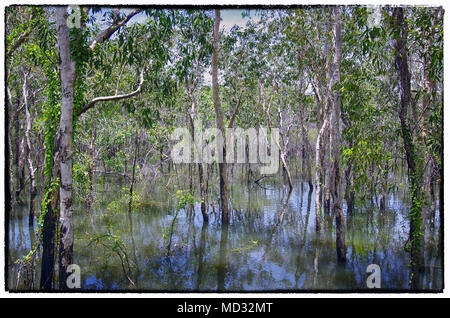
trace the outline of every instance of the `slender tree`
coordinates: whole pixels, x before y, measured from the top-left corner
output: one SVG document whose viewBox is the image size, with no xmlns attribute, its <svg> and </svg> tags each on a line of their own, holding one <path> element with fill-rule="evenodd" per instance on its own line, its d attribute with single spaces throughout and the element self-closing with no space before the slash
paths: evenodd
<svg viewBox="0 0 450 318">
<path fill-rule="evenodd" d="M 225 134 L 223 112 L 221 105 L 219 94 L 218 73 L 219 36 L 220 18 L 220 9 L 215 9 L 215 21 L 213 31 L 213 43 L 212 66 L 212 84 L 214 104 L 216 115 L 216 121 L 218 129 L 222 132 L 223 139 L 225 140 Z M 227 165 L 223 160 L 219 163 L 220 185 L 220 197 L 222 213 L 222 223 L 229 223 L 228 199 L 227 194 L 227 185 L 228 181 L 227 176 Z M 223 142 L 223 146 L 222 159 L 226 158 L 226 142 Z"/>
<path fill-rule="evenodd" d="M 340 168 L 341 126 L 341 101 L 340 94 L 335 88 L 333 96 L 331 115 L 331 137 L 332 159 L 332 167 L 331 171 L 332 181 L 331 195 L 333 200 L 332 211 L 336 222 L 336 247 L 338 262 L 341 263 L 346 263 L 345 227 L 342 198 L 342 180 Z M 342 53 L 341 17 L 341 6 L 334 7 L 335 24 L 334 28 L 335 50 L 333 65 L 332 78 L 333 86 L 340 83 L 340 72 Z"/>
</svg>

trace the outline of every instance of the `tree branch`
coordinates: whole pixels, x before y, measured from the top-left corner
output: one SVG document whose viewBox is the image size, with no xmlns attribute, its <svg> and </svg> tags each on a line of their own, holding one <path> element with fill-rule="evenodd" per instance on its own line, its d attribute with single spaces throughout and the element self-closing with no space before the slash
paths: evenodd
<svg viewBox="0 0 450 318">
<path fill-rule="evenodd" d="M 91 108 L 98 102 L 109 101 L 120 100 L 132 97 L 140 93 L 141 92 L 144 81 L 144 74 L 146 66 L 146 64 L 144 64 L 143 68 L 140 75 L 140 82 L 138 87 L 135 91 L 125 94 L 121 94 L 117 95 L 97 97 L 93 99 L 80 110 L 78 111 L 77 115 L 79 116 Z"/>
<path fill-rule="evenodd" d="M 15 50 L 22 44 L 26 41 L 31 32 L 32 31 L 28 30 L 20 35 L 17 40 L 6 53 L 6 57 L 10 57 Z"/>
<path fill-rule="evenodd" d="M 235 119 L 239 109 L 241 101 L 242 93 L 243 93 L 243 89 L 241 88 L 240 92 L 238 97 L 236 106 L 232 114 L 229 124 L 228 128 L 232 128 L 234 124 Z"/>
<path fill-rule="evenodd" d="M 89 50 L 93 50 L 97 44 L 100 44 L 104 42 L 110 38 L 116 31 L 124 25 L 134 16 L 142 11 L 141 9 L 135 9 L 134 11 L 121 20 L 117 19 L 115 19 L 111 25 L 94 39 L 89 46 Z"/>
</svg>

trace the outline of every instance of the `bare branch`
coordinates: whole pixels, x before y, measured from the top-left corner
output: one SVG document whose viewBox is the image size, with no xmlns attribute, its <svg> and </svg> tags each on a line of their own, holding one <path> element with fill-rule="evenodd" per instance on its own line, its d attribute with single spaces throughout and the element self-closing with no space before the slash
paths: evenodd
<svg viewBox="0 0 450 318">
<path fill-rule="evenodd" d="M 140 82 L 138 88 L 134 91 L 126 94 L 122 94 L 118 95 L 116 94 L 111 96 L 107 96 L 97 97 L 93 99 L 80 110 L 77 114 L 79 116 L 91 108 L 98 102 L 109 101 L 120 100 L 132 97 L 140 93 L 141 92 L 144 81 L 144 74 L 146 66 L 146 64 L 144 64 L 143 68 L 140 75 Z"/>
</svg>

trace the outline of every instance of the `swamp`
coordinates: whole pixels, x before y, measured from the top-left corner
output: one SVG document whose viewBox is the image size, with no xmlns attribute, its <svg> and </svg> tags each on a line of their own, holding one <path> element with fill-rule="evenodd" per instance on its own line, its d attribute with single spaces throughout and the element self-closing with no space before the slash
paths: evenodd
<svg viewBox="0 0 450 318">
<path fill-rule="evenodd" d="M 304 6 L 264 8 L 182 7 L 22 6 L 5 7 L 5 113 L 6 127 L 5 196 L 7 291 L 237 292 L 443 291 L 443 9 L 439 7 Z"/>
</svg>

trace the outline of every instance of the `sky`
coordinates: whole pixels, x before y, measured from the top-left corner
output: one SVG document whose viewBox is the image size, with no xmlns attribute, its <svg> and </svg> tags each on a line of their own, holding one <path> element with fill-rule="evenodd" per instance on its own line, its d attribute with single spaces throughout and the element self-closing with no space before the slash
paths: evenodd
<svg viewBox="0 0 450 318">
<path fill-rule="evenodd" d="M 237 25 L 243 28 L 245 27 L 246 23 L 249 19 L 249 17 L 242 18 L 242 14 L 244 10 L 240 9 L 221 9 L 221 29 L 225 29 L 225 32 L 229 32 L 234 25 Z M 143 22 L 146 18 L 145 14 L 142 13 L 137 15 L 130 20 L 128 24 L 139 22 Z M 250 10 L 250 16 L 255 19 L 255 10 Z M 126 14 L 130 13 L 133 9 L 125 9 L 122 11 Z"/>
<path fill-rule="evenodd" d="M 239 9 L 223 9 L 225 10 L 221 10 L 221 24 L 224 28 L 226 32 L 230 32 L 228 31 L 235 25 L 237 25 L 243 28 L 244 28 L 249 18 L 248 17 L 242 18 L 242 14 L 243 10 Z M 255 12 L 254 11 L 250 11 L 251 16 L 254 17 Z"/>
<path fill-rule="evenodd" d="M 242 28 L 244 28 L 249 18 L 248 16 L 244 18 L 241 16 L 244 10 L 240 9 L 220 9 L 221 16 L 220 29 L 225 31 L 225 34 L 229 32 L 233 26 L 237 25 Z M 135 23 L 141 23 L 145 21 L 147 17 L 143 12 L 134 16 L 128 23 L 129 25 Z M 210 70 L 206 70 L 203 75 L 205 84 L 210 86 L 212 80 Z M 250 10 L 250 16 L 252 19 L 256 19 L 256 14 L 255 10 Z M 129 14 L 133 9 L 126 8 L 122 10 L 123 14 Z M 101 19 L 102 13 L 100 12 L 96 14 L 97 19 Z M 219 83 L 221 78 L 219 73 Z"/>
</svg>

